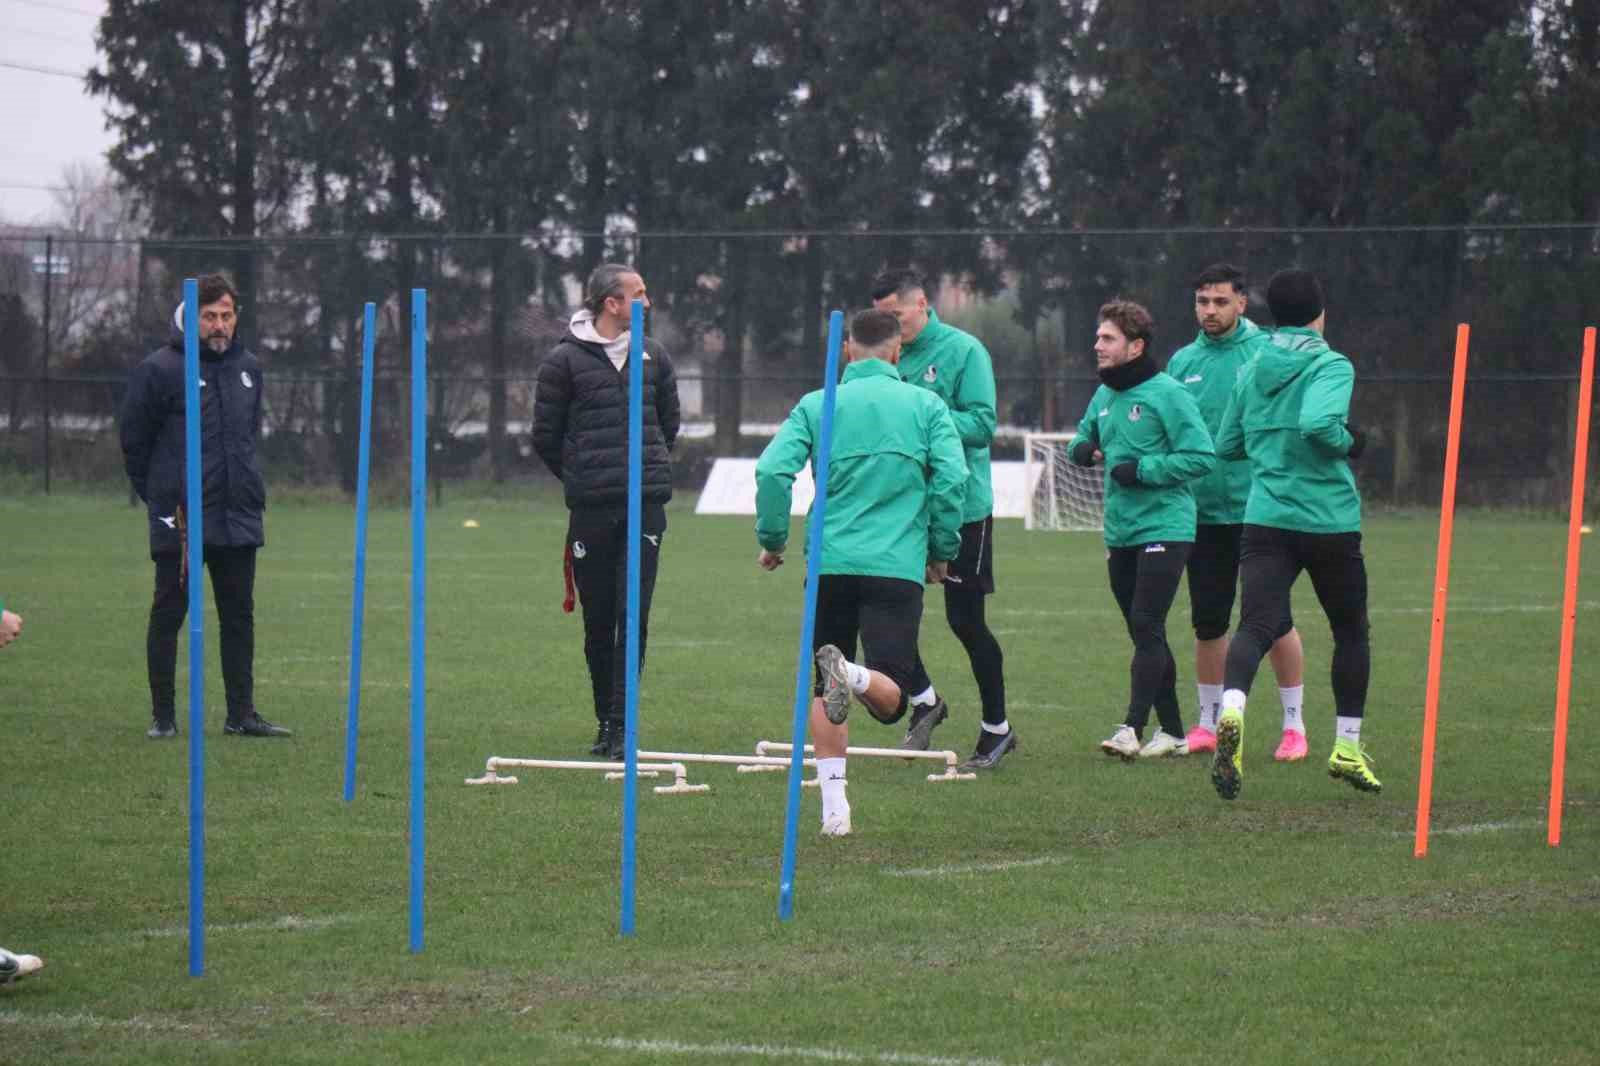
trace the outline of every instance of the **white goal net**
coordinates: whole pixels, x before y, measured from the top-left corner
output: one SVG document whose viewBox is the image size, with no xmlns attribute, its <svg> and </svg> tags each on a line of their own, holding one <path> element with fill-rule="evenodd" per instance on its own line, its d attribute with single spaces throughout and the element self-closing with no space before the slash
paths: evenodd
<svg viewBox="0 0 1600 1066">
<path fill-rule="evenodd" d="M 1025 529 L 1068 531 L 1100 531 L 1103 525 L 1104 471 L 1102 467 L 1076 467 L 1069 461 L 1067 451 L 1075 437 L 1075 433 L 1027 433 L 1024 438 L 1025 448 L 1024 476 L 1028 502 L 1025 518 Z"/>
</svg>

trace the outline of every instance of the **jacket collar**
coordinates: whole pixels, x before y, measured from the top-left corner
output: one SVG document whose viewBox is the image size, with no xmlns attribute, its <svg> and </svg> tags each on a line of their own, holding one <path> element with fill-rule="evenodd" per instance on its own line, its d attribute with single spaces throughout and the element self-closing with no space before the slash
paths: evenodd
<svg viewBox="0 0 1600 1066">
<path fill-rule="evenodd" d="M 942 330 L 942 324 L 935 310 L 930 306 L 928 312 L 928 320 L 924 327 L 913 340 L 904 346 L 904 350 L 909 354 L 919 353 L 923 346 L 930 343 Z"/>
<path fill-rule="evenodd" d="M 899 381 L 899 373 L 894 366 L 881 359 L 865 359 L 849 363 L 844 371 L 843 382 L 847 383 L 859 379 L 870 377 L 886 377 Z"/>
<path fill-rule="evenodd" d="M 1218 348 L 1230 348 L 1246 341 L 1259 334 L 1262 330 L 1246 317 L 1241 316 L 1230 331 L 1220 337 L 1212 337 L 1200 329 L 1195 342 L 1203 347 Z"/>
</svg>

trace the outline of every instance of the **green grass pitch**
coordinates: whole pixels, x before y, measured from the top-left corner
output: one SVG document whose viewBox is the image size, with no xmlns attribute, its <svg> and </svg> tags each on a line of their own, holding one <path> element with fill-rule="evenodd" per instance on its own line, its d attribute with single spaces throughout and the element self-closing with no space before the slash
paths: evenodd
<svg viewBox="0 0 1600 1066">
<path fill-rule="evenodd" d="M 110 498 L 31 496 L 0 501 L 0 594 L 27 619 L 23 639 L 0 654 L 0 944 L 46 957 L 44 973 L 0 992 L 0 1060 L 9 1063 L 891 1063 L 910 1064 L 1415 1062 L 1594 1063 L 1600 1056 L 1593 997 L 1600 972 L 1599 560 L 1591 538 L 1580 597 L 1562 846 L 1544 842 L 1566 525 L 1556 518 L 1463 514 L 1457 522 L 1429 857 L 1412 857 L 1437 517 L 1376 515 L 1366 525 L 1375 665 L 1365 737 L 1385 790 L 1365 796 L 1325 776 L 1331 733 L 1328 631 L 1304 580 L 1295 593 L 1307 654 L 1308 763 L 1274 765 L 1279 710 L 1266 663 L 1247 722 L 1244 796 L 1227 806 L 1214 796 L 1204 758 L 1126 765 L 1095 750 L 1122 715 L 1130 647 L 1108 590 L 1097 536 L 1025 533 L 1018 522 L 999 522 L 991 622 L 1002 642 L 1019 753 L 977 783 L 925 784 L 926 765 L 852 761 L 853 838 L 820 840 L 815 791 L 804 797 L 795 921 L 775 918 L 785 778 L 691 767 L 706 796 L 639 796 L 637 937 L 617 936 L 620 785 L 570 773 L 524 771 L 519 786 L 465 788 L 488 754 L 583 758 L 593 732 L 578 616 L 560 612 L 561 502 L 544 493 L 522 501 L 448 501 L 429 515 L 427 949 L 406 952 L 409 516 L 395 508 L 373 513 L 358 799 L 341 802 L 353 522 L 349 506 L 286 499 L 270 510 L 257 594 L 257 699 L 262 714 L 297 731 L 289 742 L 224 739 L 214 614 L 208 618 L 208 974 L 187 977 L 187 743 L 150 743 L 142 654 L 151 578 L 142 513 Z M 646 747 L 738 753 L 789 734 L 801 600 L 800 565 L 762 574 L 749 519 L 696 518 L 683 498 L 670 511 L 643 690 L 641 740 Z M 928 594 L 923 651 L 953 710 L 934 742 L 966 753 L 978 734 L 975 686 L 934 591 Z M 1194 697 L 1186 594 L 1169 619 L 1188 725 Z M 888 745 L 899 734 L 858 715 L 853 742 Z"/>
</svg>

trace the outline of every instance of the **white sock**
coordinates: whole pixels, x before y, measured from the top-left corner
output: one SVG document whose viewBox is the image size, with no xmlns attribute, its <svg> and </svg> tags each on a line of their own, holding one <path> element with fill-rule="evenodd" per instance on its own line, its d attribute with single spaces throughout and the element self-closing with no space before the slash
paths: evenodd
<svg viewBox="0 0 1600 1066">
<path fill-rule="evenodd" d="M 870 672 L 866 667 L 847 662 L 845 666 L 850 687 L 852 692 L 858 695 L 864 693 L 870 684 L 871 676 Z"/>
<path fill-rule="evenodd" d="M 934 687 L 930 684 L 923 692 L 908 697 L 909 703 L 914 706 L 931 706 L 936 703 L 937 699 Z"/>
<path fill-rule="evenodd" d="M 1242 714 L 1245 708 L 1246 696 L 1242 690 L 1234 689 L 1228 689 L 1223 692 L 1222 703 L 1223 711 L 1236 710 Z"/>
<path fill-rule="evenodd" d="M 980 722 L 981 728 L 984 732 L 1001 736 L 1007 735 L 1010 731 L 1008 720 L 996 725 L 992 725 L 985 721 Z"/>
<path fill-rule="evenodd" d="M 822 816 L 824 823 L 836 814 L 842 814 L 848 810 L 848 803 L 845 792 L 846 788 L 846 760 L 843 756 L 817 759 L 817 772 L 822 800 Z"/>
<path fill-rule="evenodd" d="M 1219 684 L 1197 683 L 1199 703 L 1199 726 L 1214 732 L 1223 697 L 1223 687 Z"/>
<path fill-rule="evenodd" d="M 1290 687 L 1278 687 L 1283 710 L 1283 729 L 1296 731 L 1304 735 L 1305 729 L 1302 716 L 1303 702 L 1303 684 Z"/>
<path fill-rule="evenodd" d="M 1341 740 L 1347 740 L 1359 744 L 1362 718 L 1358 717 L 1336 716 L 1336 737 Z"/>
</svg>

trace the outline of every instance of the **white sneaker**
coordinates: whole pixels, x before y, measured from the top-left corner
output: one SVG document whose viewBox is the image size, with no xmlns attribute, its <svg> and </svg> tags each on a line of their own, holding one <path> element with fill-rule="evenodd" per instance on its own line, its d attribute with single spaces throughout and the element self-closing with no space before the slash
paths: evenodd
<svg viewBox="0 0 1600 1066">
<path fill-rule="evenodd" d="M 837 811 L 824 818 L 822 823 L 821 834 L 826 837 L 839 837 L 850 835 L 851 831 L 850 809 L 846 807 L 841 811 Z"/>
<path fill-rule="evenodd" d="M 1188 748 L 1186 739 L 1176 738 L 1159 729 L 1152 738 L 1138 753 L 1140 758 L 1167 757 L 1165 756 L 1179 757 L 1188 755 Z"/>
<path fill-rule="evenodd" d="M 0 947 L 0 985 L 8 984 L 28 976 L 43 968 L 43 960 L 37 956 L 26 954 L 16 954 Z"/>
<path fill-rule="evenodd" d="M 1100 747 L 1106 754 L 1120 756 L 1126 760 L 1136 758 L 1140 753 L 1140 742 L 1132 726 L 1124 724 L 1119 726 L 1111 737 L 1101 742 Z"/>
<path fill-rule="evenodd" d="M 822 696 L 825 716 L 833 725 L 843 724 L 848 716 L 851 691 L 846 665 L 847 661 L 840 650 L 832 644 L 826 644 L 817 650 L 815 658 L 823 684 Z"/>
</svg>

